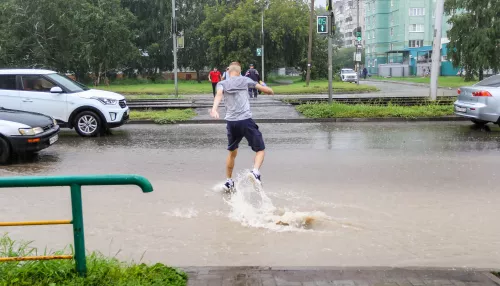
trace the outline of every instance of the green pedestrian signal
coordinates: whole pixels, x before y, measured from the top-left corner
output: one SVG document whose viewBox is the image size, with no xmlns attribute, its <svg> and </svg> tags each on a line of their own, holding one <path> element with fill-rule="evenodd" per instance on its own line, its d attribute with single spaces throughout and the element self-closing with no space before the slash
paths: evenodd
<svg viewBox="0 0 500 286">
<path fill-rule="evenodd" d="M 327 34 L 328 32 L 328 16 L 317 16 L 317 33 L 322 34 Z"/>
<path fill-rule="evenodd" d="M 262 56 L 262 49 L 261 48 L 257 48 L 256 51 L 256 55 L 258 56 Z"/>
</svg>

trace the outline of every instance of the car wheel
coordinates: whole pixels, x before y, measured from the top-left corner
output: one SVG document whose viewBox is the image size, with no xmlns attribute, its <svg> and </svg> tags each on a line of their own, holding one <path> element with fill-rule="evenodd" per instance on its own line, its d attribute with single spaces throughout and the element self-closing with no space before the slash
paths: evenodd
<svg viewBox="0 0 500 286">
<path fill-rule="evenodd" d="M 486 125 L 488 122 L 474 119 L 471 119 L 471 120 L 475 125 L 482 126 Z"/>
<path fill-rule="evenodd" d="M 83 111 L 76 116 L 74 122 L 75 129 L 78 134 L 83 137 L 94 137 L 101 134 L 103 128 L 101 119 L 95 112 L 89 111 Z"/>
<path fill-rule="evenodd" d="M 11 149 L 9 144 L 7 140 L 3 138 L 0 137 L 0 164 L 5 164 L 9 162 L 11 158 Z"/>
</svg>

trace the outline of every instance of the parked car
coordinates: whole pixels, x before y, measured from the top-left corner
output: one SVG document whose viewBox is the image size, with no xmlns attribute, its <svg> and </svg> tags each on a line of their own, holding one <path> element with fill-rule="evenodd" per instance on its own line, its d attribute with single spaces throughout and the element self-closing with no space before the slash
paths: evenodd
<svg viewBox="0 0 500 286">
<path fill-rule="evenodd" d="M 341 68 L 340 77 L 343 83 L 344 82 L 357 82 L 358 78 L 358 76 L 356 72 L 352 69 L 344 69 L 346 68 L 342 69 Z"/>
<path fill-rule="evenodd" d="M 458 98 L 454 105 L 455 113 L 456 115 L 468 118 L 473 122 L 480 125 L 486 124 L 490 122 L 500 124 L 500 74 L 489 77 L 470 87 L 462 87 L 458 89 Z"/>
<path fill-rule="evenodd" d="M 14 154 L 18 154 L 35 153 L 49 147 L 58 141 L 60 128 L 55 119 L 45 115 L 40 114 L 0 108 L 0 164 L 8 163 Z"/>
<path fill-rule="evenodd" d="M 27 69 L 5 69 L 0 71 L 0 107 L 39 113 L 51 116 L 56 119 L 61 126 L 75 129 L 80 136 L 89 137 L 98 135 L 110 128 L 119 127 L 129 120 L 129 109 L 123 96 L 113 92 L 91 89 L 65 76 L 49 70 Z"/>
</svg>

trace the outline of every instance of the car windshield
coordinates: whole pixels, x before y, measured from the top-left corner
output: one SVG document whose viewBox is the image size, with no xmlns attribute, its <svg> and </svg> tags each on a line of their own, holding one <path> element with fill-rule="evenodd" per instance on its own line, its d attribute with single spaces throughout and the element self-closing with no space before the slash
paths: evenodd
<svg viewBox="0 0 500 286">
<path fill-rule="evenodd" d="M 341 71 L 344 73 L 354 73 L 354 70 L 350 69 L 345 69 Z"/>
<path fill-rule="evenodd" d="M 491 76 L 476 84 L 476 86 L 496 87 L 500 87 L 500 74 L 496 75 Z"/>
<path fill-rule="evenodd" d="M 57 84 L 66 89 L 70 92 L 79 92 L 83 91 L 88 90 L 90 89 L 84 85 L 69 78 L 65 76 L 58 74 L 49 74 L 48 77 L 57 83 Z"/>
</svg>

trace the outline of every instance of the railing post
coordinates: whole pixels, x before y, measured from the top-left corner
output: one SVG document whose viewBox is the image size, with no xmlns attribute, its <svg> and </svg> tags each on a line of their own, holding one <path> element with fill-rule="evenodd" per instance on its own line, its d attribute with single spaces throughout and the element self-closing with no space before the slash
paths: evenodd
<svg viewBox="0 0 500 286">
<path fill-rule="evenodd" d="M 73 223 L 74 241 L 75 259 L 76 265 L 76 269 L 77 273 L 81 276 L 85 276 L 87 272 L 85 253 L 84 231 L 83 216 L 82 200 L 81 189 L 81 185 L 73 184 L 70 186 L 71 190 L 71 198 Z"/>
</svg>

